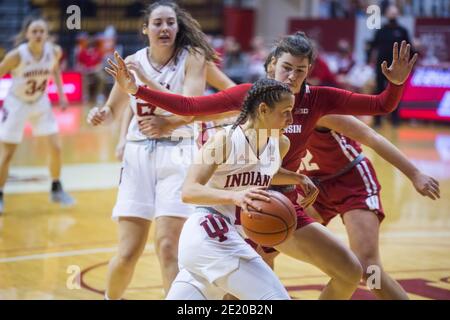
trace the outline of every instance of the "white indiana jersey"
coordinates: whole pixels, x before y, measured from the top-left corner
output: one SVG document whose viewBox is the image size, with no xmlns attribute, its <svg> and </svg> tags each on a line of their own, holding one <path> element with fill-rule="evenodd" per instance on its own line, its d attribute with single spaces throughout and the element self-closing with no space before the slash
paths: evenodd
<svg viewBox="0 0 450 320">
<path fill-rule="evenodd" d="M 186 49 L 182 49 L 175 64 L 175 59 L 173 59 L 159 71 L 155 70 L 151 65 L 148 58 L 148 48 L 143 48 L 135 53 L 131 58 L 131 59 L 139 64 L 145 74 L 150 78 L 162 85 L 173 93 L 182 94 L 185 75 L 185 68 L 186 60 L 189 55 L 189 51 Z M 128 129 L 127 140 L 134 141 L 144 140 L 148 138 L 140 132 L 136 116 L 137 115 L 141 116 L 154 114 L 159 115 L 172 115 L 172 113 L 168 112 L 149 103 L 133 96 L 131 96 L 131 103 L 130 105 L 134 113 Z M 193 127 L 189 125 L 181 126 L 172 132 L 172 136 L 193 137 Z M 144 85 L 136 75 L 136 81 L 138 85 Z"/>
<path fill-rule="evenodd" d="M 267 144 L 262 153 L 258 156 L 252 148 L 240 125 L 234 131 L 230 126 L 225 128 L 228 137 L 231 131 L 231 136 L 229 140 L 230 146 L 227 145 L 227 150 L 230 150 L 229 156 L 224 164 L 219 165 L 207 184 L 211 188 L 226 190 L 240 191 L 257 186 L 269 186 L 273 176 L 279 171 L 282 161 L 279 148 L 279 136 L 269 136 Z M 231 224 L 236 226 L 239 233 L 243 236 L 245 235 L 239 221 L 240 208 L 234 205 L 217 205 L 215 206 L 210 206 L 228 218 Z"/>
<path fill-rule="evenodd" d="M 16 68 L 12 70 L 12 85 L 9 90 L 14 96 L 25 102 L 30 103 L 36 101 L 44 94 L 46 94 L 48 79 L 56 62 L 56 57 L 54 51 L 54 46 L 50 43 L 46 41 L 40 60 L 36 60 L 30 51 L 27 43 L 22 44 L 17 48 L 20 55 L 20 64 Z"/>
</svg>

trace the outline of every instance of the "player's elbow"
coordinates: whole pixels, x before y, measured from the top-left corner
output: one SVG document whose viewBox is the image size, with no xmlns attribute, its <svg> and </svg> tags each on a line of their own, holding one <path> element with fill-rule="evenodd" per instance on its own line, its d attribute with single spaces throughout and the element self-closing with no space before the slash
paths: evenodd
<svg viewBox="0 0 450 320">
<path fill-rule="evenodd" d="M 390 95 L 386 96 L 386 91 L 378 95 L 376 103 L 376 109 L 381 111 L 380 112 L 383 114 L 388 114 L 392 112 L 399 106 L 400 100 L 393 97 L 390 97 Z"/>
<path fill-rule="evenodd" d="M 363 135 L 362 135 L 361 139 L 358 139 L 361 143 L 375 150 L 377 149 L 377 148 L 381 143 L 381 138 L 378 133 L 374 132 L 376 131 L 371 130 L 371 131 L 366 133 Z"/>
</svg>

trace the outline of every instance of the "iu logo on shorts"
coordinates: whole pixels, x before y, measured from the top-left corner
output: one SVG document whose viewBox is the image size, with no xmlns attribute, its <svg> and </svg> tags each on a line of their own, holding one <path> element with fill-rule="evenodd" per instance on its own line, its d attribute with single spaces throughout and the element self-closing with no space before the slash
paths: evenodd
<svg viewBox="0 0 450 320">
<path fill-rule="evenodd" d="M 228 239 L 225 235 L 229 230 L 227 225 L 223 217 L 216 215 L 210 214 L 206 216 L 205 215 L 205 220 L 200 224 L 205 230 L 210 238 L 218 238 L 219 242 L 222 242 Z"/>
</svg>

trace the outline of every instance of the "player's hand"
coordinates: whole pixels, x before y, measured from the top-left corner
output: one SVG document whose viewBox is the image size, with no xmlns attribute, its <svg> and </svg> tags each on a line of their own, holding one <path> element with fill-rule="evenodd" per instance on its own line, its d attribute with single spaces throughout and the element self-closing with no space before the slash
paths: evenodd
<svg viewBox="0 0 450 320">
<path fill-rule="evenodd" d="M 266 191 L 268 187 L 253 187 L 248 189 L 240 191 L 235 191 L 233 197 L 233 203 L 237 206 L 241 207 L 243 211 L 249 211 L 250 206 L 258 211 L 262 211 L 262 209 L 254 200 L 260 200 L 270 202 L 270 193 Z"/>
<path fill-rule="evenodd" d="M 399 85 L 403 84 L 407 79 L 418 57 L 417 52 L 410 60 L 410 52 L 411 46 L 404 41 L 402 41 L 399 52 L 397 41 L 393 44 L 393 57 L 391 65 L 387 68 L 387 63 L 385 60 L 381 65 L 382 71 L 385 76 L 390 82 L 394 84 Z"/>
<path fill-rule="evenodd" d="M 440 191 L 439 182 L 433 178 L 427 175 L 426 175 L 419 171 L 415 174 L 411 180 L 417 192 L 424 196 L 428 197 L 434 200 L 439 199 L 440 197 Z"/>
<path fill-rule="evenodd" d="M 121 139 L 116 146 L 115 151 L 115 157 L 120 161 L 124 160 L 123 159 L 124 152 L 126 143 L 126 140 L 125 139 Z"/>
<path fill-rule="evenodd" d="M 148 84 L 152 82 L 152 80 L 148 78 L 147 77 L 143 71 L 143 69 L 142 65 L 138 62 L 132 61 L 128 61 L 130 62 L 126 62 L 126 67 L 127 65 L 128 70 L 133 71 L 141 82 L 145 84 Z"/>
<path fill-rule="evenodd" d="M 305 197 L 301 200 L 300 204 L 303 208 L 307 208 L 308 207 L 314 203 L 319 193 L 318 189 L 308 176 L 302 175 L 300 175 L 300 180 L 299 185 L 302 189 L 304 193 Z"/>
<path fill-rule="evenodd" d="M 112 119 L 112 115 L 111 110 L 109 107 L 106 106 L 101 108 L 95 107 L 90 110 L 87 117 L 87 122 L 92 125 L 95 126 L 99 125 L 108 121 Z"/>
<path fill-rule="evenodd" d="M 160 138 L 168 135 L 172 132 L 173 128 L 170 123 L 165 116 L 149 115 L 150 116 L 136 117 L 139 125 L 139 129 L 141 133 L 150 138 Z"/>
<path fill-rule="evenodd" d="M 127 67 L 125 62 L 121 56 L 116 52 L 114 53 L 115 61 L 109 59 L 107 60 L 110 67 L 105 67 L 105 71 L 109 74 L 114 77 L 116 81 L 122 89 L 126 92 L 130 94 L 135 94 L 138 90 L 138 86 L 134 76 Z"/>
</svg>

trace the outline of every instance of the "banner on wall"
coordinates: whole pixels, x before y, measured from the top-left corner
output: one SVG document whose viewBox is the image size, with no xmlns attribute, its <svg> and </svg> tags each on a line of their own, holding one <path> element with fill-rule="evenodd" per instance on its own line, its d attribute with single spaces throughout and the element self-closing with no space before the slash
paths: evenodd
<svg viewBox="0 0 450 320">
<path fill-rule="evenodd" d="M 431 64 L 446 62 L 450 62 L 450 24 L 449 19 L 439 18 L 416 18 L 416 30 L 415 34 L 422 44 L 424 50 L 422 59 L 429 62 Z"/>
<path fill-rule="evenodd" d="M 80 73 L 74 72 L 63 72 L 62 75 L 64 86 L 63 84 L 63 89 L 67 97 L 69 102 L 74 103 L 78 103 L 82 101 L 82 77 Z M 0 104 L 2 104 L 7 94 L 12 83 L 11 75 L 7 75 L 0 79 Z M 48 95 L 51 102 L 57 103 L 59 101 L 56 84 L 54 82 L 52 78 L 48 84 L 47 91 Z"/>
<path fill-rule="evenodd" d="M 420 66 L 415 68 L 411 77 L 408 79 L 400 107 L 400 116 L 403 118 L 409 118 L 445 121 L 450 122 L 450 67 L 444 65 L 440 66 Z"/>
</svg>

